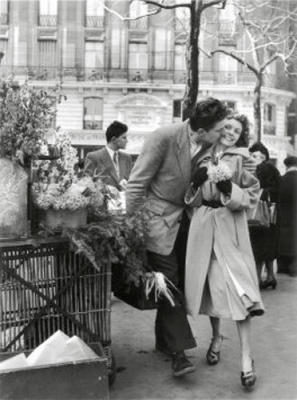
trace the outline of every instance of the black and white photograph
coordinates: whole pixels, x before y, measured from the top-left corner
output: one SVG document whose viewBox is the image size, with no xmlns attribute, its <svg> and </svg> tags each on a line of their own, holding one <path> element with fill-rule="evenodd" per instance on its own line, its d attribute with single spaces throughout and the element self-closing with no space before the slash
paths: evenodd
<svg viewBox="0 0 297 400">
<path fill-rule="evenodd" d="M 297 400 L 297 0 L 0 0 L 0 400 Z"/>
</svg>

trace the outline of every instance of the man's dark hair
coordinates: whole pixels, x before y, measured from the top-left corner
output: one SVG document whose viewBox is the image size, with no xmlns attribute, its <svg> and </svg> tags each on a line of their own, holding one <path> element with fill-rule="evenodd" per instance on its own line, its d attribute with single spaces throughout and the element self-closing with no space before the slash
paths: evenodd
<svg viewBox="0 0 297 400">
<path fill-rule="evenodd" d="M 266 157 L 266 161 L 268 161 L 270 157 L 268 149 L 264 146 L 262 142 L 256 142 L 249 148 L 249 152 L 252 153 L 259 151 L 260 152 Z"/>
<path fill-rule="evenodd" d="M 284 164 L 287 168 L 294 166 L 296 167 L 297 165 L 297 157 L 295 156 L 289 156 L 283 160 Z"/>
<path fill-rule="evenodd" d="M 125 124 L 118 121 L 113 121 L 108 127 L 106 131 L 106 138 L 108 144 L 114 136 L 116 139 L 128 131 L 128 126 Z"/>
<path fill-rule="evenodd" d="M 211 97 L 204 100 L 199 101 L 189 119 L 191 130 L 196 131 L 201 128 L 207 131 L 211 129 L 218 122 L 222 120 L 227 116 L 228 110 L 226 106 L 222 102 L 217 99 Z"/>
</svg>

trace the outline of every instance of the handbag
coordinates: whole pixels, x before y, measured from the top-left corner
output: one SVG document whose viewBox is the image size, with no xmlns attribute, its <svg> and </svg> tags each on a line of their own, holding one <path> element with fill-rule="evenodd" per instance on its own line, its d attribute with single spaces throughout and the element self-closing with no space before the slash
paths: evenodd
<svg viewBox="0 0 297 400">
<path fill-rule="evenodd" d="M 270 196 L 268 191 L 267 193 L 267 200 L 259 200 L 259 201 L 256 207 L 249 212 L 248 217 L 248 221 L 249 225 L 255 225 L 259 226 L 268 227 L 272 224 L 275 224 L 277 216 L 276 213 L 277 208 L 276 207 L 276 203 L 270 201 Z M 261 195 L 263 191 L 262 189 L 261 193 Z"/>
</svg>

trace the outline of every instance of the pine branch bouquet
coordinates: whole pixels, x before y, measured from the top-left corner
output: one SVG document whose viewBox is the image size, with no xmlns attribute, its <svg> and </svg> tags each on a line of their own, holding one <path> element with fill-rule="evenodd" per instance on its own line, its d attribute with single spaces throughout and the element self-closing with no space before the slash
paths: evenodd
<svg viewBox="0 0 297 400">
<path fill-rule="evenodd" d="M 148 299 L 150 295 L 155 308 L 157 302 L 160 296 L 166 297 L 171 304 L 174 305 L 172 291 L 177 290 L 173 285 L 162 273 L 154 272 L 148 263 L 146 249 L 146 244 L 147 224 L 150 217 L 148 213 L 143 209 L 139 210 L 132 215 L 117 213 L 111 213 L 106 209 L 102 209 L 96 213 L 92 223 L 77 229 L 65 229 L 63 233 L 70 241 L 75 252 L 84 255 L 95 268 L 100 271 L 107 263 L 111 263 L 113 268 L 114 288 L 116 294 L 119 290 L 128 294 L 136 291 L 138 296 Z M 126 301 L 126 297 L 122 300 Z"/>
</svg>

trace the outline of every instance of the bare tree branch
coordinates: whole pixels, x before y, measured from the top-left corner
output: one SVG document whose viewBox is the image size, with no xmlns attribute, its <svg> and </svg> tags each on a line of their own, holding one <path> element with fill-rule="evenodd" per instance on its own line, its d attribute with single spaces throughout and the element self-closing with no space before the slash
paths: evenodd
<svg viewBox="0 0 297 400">
<path fill-rule="evenodd" d="M 125 17 L 116 11 L 104 5 L 105 10 L 116 16 L 123 21 L 128 21 L 141 19 L 149 16 L 158 14 L 161 10 L 161 8 L 153 10 L 149 12 L 148 13 L 133 17 Z"/>
<path fill-rule="evenodd" d="M 258 75 L 258 70 L 251 64 L 247 62 L 242 58 L 241 58 L 236 55 L 231 51 L 227 51 L 222 49 L 218 49 L 213 51 L 209 54 L 213 55 L 217 53 L 222 53 L 231 57 L 237 61 L 241 64 L 245 66 L 249 69 L 256 75 Z"/>
<path fill-rule="evenodd" d="M 222 8 L 224 8 L 226 4 L 226 0 L 212 0 L 207 3 L 204 3 L 202 7 L 202 11 L 203 11 L 208 8 L 216 5 L 222 4 Z"/>
<path fill-rule="evenodd" d="M 147 4 L 149 4 L 154 5 L 163 9 L 172 9 L 184 7 L 190 8 L 191 6 L 191 4 L 189 3 L 180 3 L 176 4 L 168 5 L 163 4 L 163 0 L 160 4 L 158 1 L 152 0 L 142 0 Z"/>
</svg>

